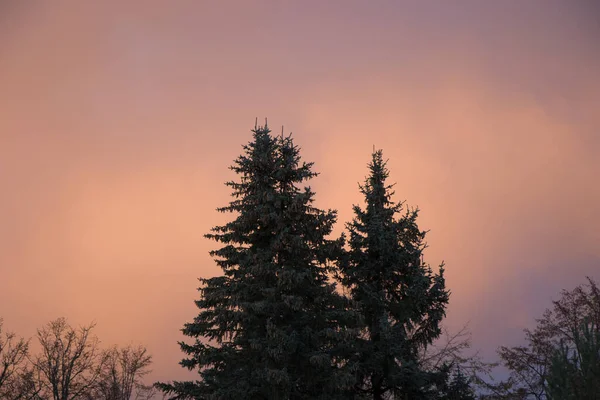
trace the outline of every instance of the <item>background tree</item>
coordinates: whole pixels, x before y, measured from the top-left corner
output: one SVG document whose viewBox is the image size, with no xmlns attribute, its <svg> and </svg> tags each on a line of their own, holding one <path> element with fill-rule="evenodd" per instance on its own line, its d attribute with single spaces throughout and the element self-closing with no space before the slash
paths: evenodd
<svg viewBox="0 0 600 400">
<path fill-rule="evenodd" d="M 349 251 L 347 259 L 341 266 L 342 282 L 349 288 L 352 299 L 358 304 L 364 320 L 363 333 L 356 343 L 356 350 L 359 355 L 357 393 L 366 393 L 374 400 L 384 399 L 390 392 L 398 399 L 425 399 L 434 395 L 436 387 L 443 384 L 443 374 L 427 371 L 420 362 L 419 353 L 441 334 L 440 323 L 444 317 L 449 294 L 445 287 L 443 263 L 439 268 L 439 274 L 434 274 L 430 266 L 423 262 L 422 255 L 426 246 L 424 241 L 426 233 L 420 230 L 416 222 L 418 210 L 404 210 L 402 203 L 396 204 L 392 201 L 393 192 L 386 182 L 389 174 L 381 151 L 375 151 L 369 166 L 370 174 L 360 189 L 365 198 L 365 208 L 354 206 L 355 218 L 347 226 L 349 233 Z"/>
<path fill-rule="evenodd" d="M 132 399 L 143 400 L 150 399 L 155 393 L 154 387 L 144 385 L 142 379 L 150 372 L 149 367 L 153 359 L 144 346 L 113 347 L 107 350 L 100 350 L 98 339 L 92 334 L 93 324 L 76 329 L 70 326 L 63 317 L 47 324 L 36 333 L 42 350 L 36 355 L 29 355 L 29 341 L 18 337 L 13 333 L 4 333 L 2 321 L 0 318 L 0 400 L 7 400 L 128 400 Z"/>
<path fill-rule="evenodd" d="M 329 282 L 330 263 L 340 252 L 341 242 L 326 239 L 336 221 L 336 212 L 314 208 L 314 194 L 309 187 L 300 186 L 317 174 L 312 171 L 312 163 L 301 162 L 298 148 L 290 137 L 272 136 L 267 126 L 254 128 L 253 138 L 231 168 L 240 177 L 239 181 L 226 183 L 233 191 L 233 199 L 229 205 L 217 210 L 237 215 L 233 220 L 222 226 L 215 227 L 206 237 L 223 244 L 221 248 L 211 252 L 224 275 L 202 280 L 201 298 L 195 303 L 201 311 L 194 321 L 185 325 L 182 333 L 196 340 L 193 344 L 179 343 L 187 357 L 180 364 L 190 369 L 198 369 L 201 379 L 196 382 L 175 382 L 171 384 L 156 384 L 160 389 L 176 398 L 218 399 L 335 399 L 352 382 L 353 376 L 341 367 L 345 354 L 344 339 L 352 336 L 345 329 L 346 320 L 350 319 L 345 300 L 336 293 L 335 285 Z"/>
<path fill-rule="evenodd" d="M 547 385 L 547 397 L 552 400 L 568 400 L 572 399 L 591 400 L 600 399 L 600 328 L 592 322 L 584 322 L 578 330 L 573 330 L 573 344 L 571 348 L 562 340 L 552 359 L 548 370 Z"/>
<path fill-rule="evenodd" d="M 8 387 L 3 397 L 0 397 L 4 400 L 50 400 L 49 396 L 43 394 L 43 391 L 39 381 L 41 381 L 39 371 L 27 364 L 19 373 Z"/>
<path fill-rule="evenodd" d="M 548 394 L 548 382 L 550 369 L 557 356 L 557 352 L 561 352 L 561 345 L 577 352 L 577 332 L 581 332 L 581 326 L 586 325 L 592 327 L 596 332 L 600 324 L 600 291 L 596 283 L 588 277 L 588 284 L 578 286 L 572 291 L 563 290 L 559 299 L 553 302 L 553 307 L 545 311 L 542 318 L 537 320 L 537 325 L 534 330 L 525 329 L 526 344 L 522 346 L 508 347 L 500 347 L 499 354 L 502 362 L 510 370 L 510 379 L 493 389 L 498 393 L 503 395 L 507 398 L 532 399 L 546 399 Z"/>
<path fill-rule="evenodd" d="M 39 374 L 42 397 L 57 400 L 67 400 L 84 399 L 94 390 L 98 382 L 105 360 L 98 345 L 99 341 L 92 333 L 95 324 L 83 326 L 76 330 L 67 323 L 66 319 L 60 318 L 49 323 L 37 331 L 37 337 L 41 346 L 41 353 L 33 358 L 33 366 Z"/>
<path fill-rule="evenodd" d="M 95 398 L 98 400 L 115 400 L 148 399 L 152 397 L 154 392 L 151 386 L 144 385 L 142 378 L 150 372 L 149 368 L 152 362 L 152 358 L 144 346 L 139 346 L 135 347 L 130 345 L 123 348 L 115 347 L 105 351 L 104 356 L 105 361 L 100 372 Z"/>
<path fill-rule="evenodd" d="M 3 399 L 15 396 L 22 391 L 18 389 L 19 383 L 19 378 L 26 368 L 27 358 L 29 351 L 29 342 L 23 338 L 17 338 L 15 334 L 11 332 L 3 332 L 3 321 L 0 317 L 0 398 Z"/>
<path fill-rule="evenodd" d="M 440 390 L 438 396 L 439 400 L 476 400 L 475 393 L 473 389 L 471 379 L 463 373 L 459 367 L 453 368 L 449 366 L 449 371 L 446 382 Z"/>
<path fill-rule="evenodd" d="M 478 351 L 472 351 L 472 335 L 466 323 L 459 329 L 455 331 L 451 331 L 446 327 L 442 327 L 442 334 L 431 345 L 422 347 L 419 356 L 420 363 L 425 370 L 433 372 L 442 370 L 447 367 L 449 381 L 458 375 L 469 383 L 470 389 L 488 389 L 490 380 L 492 379 L 494 368 L 498 366 L 498 363 L 487 362 L 483 360 Z"/>
</svg>

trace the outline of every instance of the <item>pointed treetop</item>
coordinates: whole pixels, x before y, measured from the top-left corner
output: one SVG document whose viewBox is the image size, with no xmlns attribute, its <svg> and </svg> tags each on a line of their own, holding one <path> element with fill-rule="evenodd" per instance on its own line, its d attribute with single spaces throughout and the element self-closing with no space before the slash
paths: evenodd
<svg viewBox="0 0 600 400">
<path fill-rule="evenodd" d="M 264 126 L 262 126 L 258 125 L 258 119 L 256 116 L 255 121 L 255 125 L 253 130 L 252 131 L 252 132 L 257 133 L 261 132 L 264 133 L 269 133 L 271 132 L 268 126 L 267 118 L 265 118 L 265 122 Z"/>
<path fill-rule="evenodd" d="M 383 152 L 380 148 L 379 150 L 374 150 L 372 154 L 372 159 L 368 166 L 371 173 L 367 180 L 370 187 L 374 188 L 382 185 L 385 189 L 385 181 L 389 176 L 389 172 L 387 168 L 387 160 L 383 160 Z M 394 185 L 392 185 L 386 188 L 390 188 Z"/>
</svg>

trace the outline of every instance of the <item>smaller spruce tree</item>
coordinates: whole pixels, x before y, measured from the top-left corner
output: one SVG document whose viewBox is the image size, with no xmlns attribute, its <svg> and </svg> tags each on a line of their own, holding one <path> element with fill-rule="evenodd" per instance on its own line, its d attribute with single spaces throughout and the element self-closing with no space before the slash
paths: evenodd
<svg viewBox="0 0 600 400">
<path fill-rule="evenodd" d="M 442 400 L 474 400 L 476 399 L 474 391 L 471 385 L 471 381 L 460 369 L 460 367 L 456 367 L 456 369 L 451 373 L 452 368 L 448 368 L 447 378 L 447 382 L 440 392 L 439 399 Z"/>
<path fill-rule="evenodd" d="M 374 151 L 369 167 L 370 173 L 360 190 L 365 199 L 365 209 L 354 205 L 354 220 L 346 226 L 349 232 L 349 248 L 346 259 L 340 264 L 341 280 L 348 289 L 363 318 L 362 334 L 355 342 L 357 373 L 356 393 L 366 394 L 374 400 L 385 399 L 392 393 L 395 399 L 421 399 L 434 398 L 443 380 L 442 374 L 425 370 L 419 363 L 419 350 L 428 345 L 441 334 L 440 322 L 444 317 L 449 294 L 445 287 L 443 263 L 439 268 L 439 274 L 434 274 L 430 266 L 423 262 L 422 255 L 426 246 L 424 241 L 426 233 L 419 229 L 417 223 L 418 210 L 404 210 L 402 203 L 396 204 L 392 201 L 392 185 L 385 184 L 389 174 L 381 151 Z"/>
</svg>

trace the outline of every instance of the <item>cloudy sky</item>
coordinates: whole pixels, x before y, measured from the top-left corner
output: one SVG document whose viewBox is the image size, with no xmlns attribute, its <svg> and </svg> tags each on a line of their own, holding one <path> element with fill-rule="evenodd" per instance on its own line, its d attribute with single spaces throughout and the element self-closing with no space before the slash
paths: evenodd
<svg viewBox="0 0 600 400">
<path fill-rule="evenodd" d="M 430 231 L 426 260 L 435 265 L 445 260 L 451 296 L 448 323 L 452 328 L 470 321 L 476 346 L 492 357 L 497 346 L 518 343 L 525 329 L 562 290 L 584 282 L 586 274 L 600 280 L 600 78 L 600 8 L 594 0 L 484 1 L 384 0 L 222 1 L 0 1 L 0 312 L 7 328 L 27 337 L 48 320 L 65 315 L 74 325 L 97 321 L 96 332 L 104 344 L 144 343 L 156 357 L 151 380 L 187 377 L 178 365 L 180 327 L 196 315 L 197 279 L 220 273 L 207 252 L 216 246 L 202 236 L 226 217 L 214 211 L 230 199 L 224 182 L 233 177 L 228 167 L 250 138 L 255 119 L 267 117 L 274 130 L 292 131 L 306 158 L 321 175 L 313 181 L 319 207 L 339 209 L 338 234 L 351 216 L 351 205 L 361 201 L 356 184 L 364 178 L 373 145 L 384 150 L 399 199 L 421 208 L 420 226 Z"/>
</svg>

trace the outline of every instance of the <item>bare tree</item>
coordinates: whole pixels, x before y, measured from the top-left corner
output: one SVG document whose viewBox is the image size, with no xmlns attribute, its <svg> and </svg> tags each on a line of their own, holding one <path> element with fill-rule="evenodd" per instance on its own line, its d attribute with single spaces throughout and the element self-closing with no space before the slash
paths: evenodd
<svg viewBox="0 0 600 400">
<path fill-rule="evenodd" d="M 83 326 L 76 330 L 68 324 L 66 319 L 60 318 L 50 322 L 45 326 L 37 331 L 37 337 L 41 346 L 41 354 L 32 360 L 33 365 L 39 376 L 39 383 L 44 396 L 57 400 L 72 400 L 89 398 L 97 384 L 105 361 L 105 357 L 98 347 L 99 341 L 92 333 L 95 324 Z"/>
<path fill-rule="evenodd" d="M 0 317 L 0 399 L 8 398 L 8 395 L 14 393 L 15 388 L 18 383 L 19 376 L 23 371 L 26 365 L 29 348 L 29 341 L 22 338 L 17 338 L 15 334 L 11 332 L 3 332 L 3 321 Z"/>
<path fill-rule="evenodd" d="M 491 379 L 492 371 L 497 365 L 497 363 L 490 363 L 483 360 L 478 351 L 472 351 L 472 336 L 467 323 L 458 330 L 452 333 L 446 326 L 442 328 L 442 334 L 439 339 L 429 346 L 421 348 L 419 360 L 425 368 L 432 371 L 441 369 L 444 365 L 449 366 L 455 370 L 459 369 L 464 375 L 466 375 L 475 386 L 487 388 L 488 384 L 487 381 Z"/>
<path fill-rule="evenodd" d="M 44 396 L 42 393 L 40 374 L 36 369 L 28 365 L 23 368 L 11 381 L 7 388 L 6 392 L 3 395 L 2 400 L 48 400 L 48 396 Z"/>
<path fill-rule="evenodd" d="M 425 347 L 420 350 L 419 359 L 423 366 L 430 371 L 438 371 L 446 369 L 450 375 L 455 377 L 459 375 L 466 377 L 470 385 L 478 391 L 491 392 L 490 386 L 493 379 L 493 372 L 499 363 L 489 362 L 484 361 L 478 350 L 473 350 L 472 345 L 472 335 L 468 325 L 466 324 L 456 331 L 451 331 L 446 327 L 442 327 L 442 334 L 432 345 Z"/>
<path fill-rule="evenodd" d="M 146 399 L 151 398 L 154 393 L 152 386 L 145 386 L 141 379 L 150 372 L 149 367 L 152 362 L 152 357 L 148 353 L 147 349 L 143 346 L 134 347 L 130 345 L 123 348 L 114 347 L 104 352 L 106 361 L 101 372 L 101 376 L 98 387 L 98 399 L 107 400 L 117 400 Z"/>
</svg>

